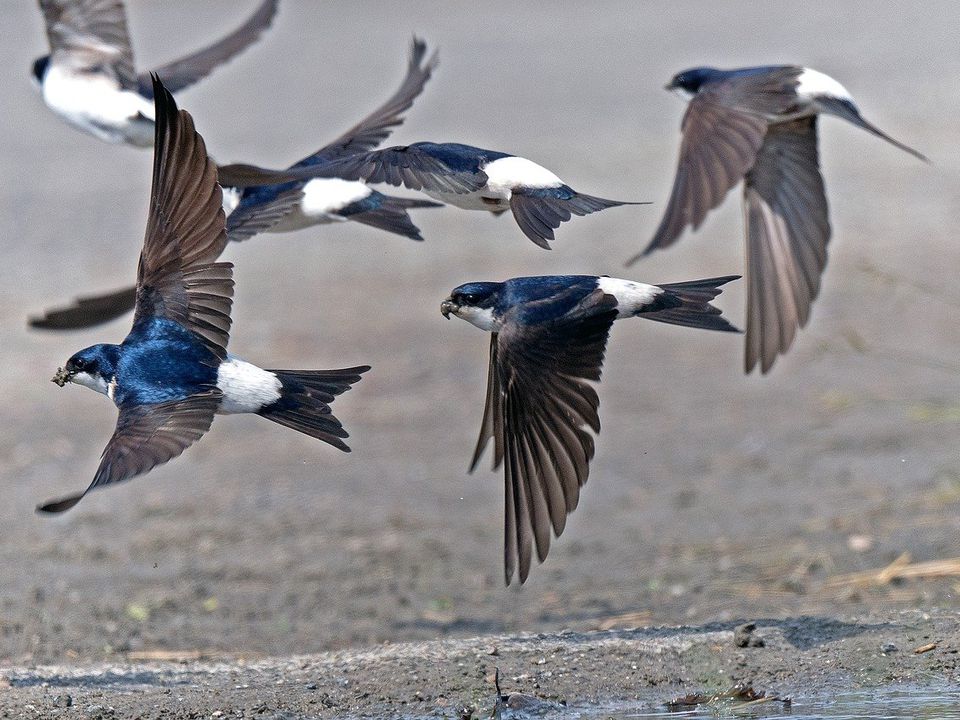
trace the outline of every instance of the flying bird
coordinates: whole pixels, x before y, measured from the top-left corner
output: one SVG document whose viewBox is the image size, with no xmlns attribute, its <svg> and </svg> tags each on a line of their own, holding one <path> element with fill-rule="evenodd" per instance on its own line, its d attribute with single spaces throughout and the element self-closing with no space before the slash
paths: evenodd
<svg viewBox="0 0 960 720">
<path fill-rule="evenodd" d="M 719 205 L 728 191 L 743 179 L 746 232 L 747 315 L 745 365 L 747 374 L 759 363 L 762 374 L 770 370 L 777 357 L 790 348 L 798 328 L 806 324 L 827 260 L 827 244 L 831 235 L 827 201 L 819 165 L 817 118 L 821 113 L 837 116 L 881 138 L 925 162 L 924 155 L 894 139 L 864 119 L 849 92 L 838 81 L 813 69 L 797 66 L 768 66 L 728 70 L 703 67 L 682 71 L 665 87 L 691 97 L 683 122 L 679 164 L 668 206 L 648 248 L 627 260 L 627 265 L 658 249 L 672 245 L 689 225 L 698 229 L 710 209 Z"/>
<path fill-rule="evenodd" d="M 413 208 L 441 207 L 438 203 L 423 200 L 394 197 L 377 192 L 361 181 L 330 177 L 307 178 L 282 184 L 256 186 L 243 189 L 230 186 L 231 175 L 238 166 L 225 165 L 220 168 L 220 181 L 224 189 L 228 213 L 228 232 L 236 235 L 249 219 L 262 217 L 264 211 L 277 201 L 285 205 L 288 196 L 294 193 L 299 201 L 278 222 L 266 230 L 272 233 L 288 232 L 326 223 L 354 221 L 415 240 L 423 240 L 420 230 L 414 225 L 407 211 Z M 437 64 L 437 54 L 425 62 L 427 47 L 423 41 L 414 37 L 406 75 L 399 89 L 380 107 L 331 143 L 294 164 L 288 170 L 309 173 L 311 169 L 350 155 L 372 150 L 385 140 L 404 120 L 403 114 L 421 93 Z"/>
<path fill-rule="evenodd" d="M 32 74 L 48 107 L 73 126 L 107 142 L 149 147 L 153 142 L 154 107 L 150 74 L 136 72 L 124 5 L 121 0 L 40 0 L 51 53 L 39 58 L 33 63 Z M 264 0 L 244 24 L 212 45 L 167 64 L 155 70 L 169 91 L 175 92 L 194 83 L 253 43 L 272 22 L 279 0 Z"/>
<path fill-rule="evenodd" d="M 526 158 L 458 143 L 419 142 L 405 146 L 398 146 L 352 155 L 328 164 L 326 170 L 340 177 L 375 183 L 386 183 L 421 191 L 431 197 L 463 209 L 488 211 L 498 215 L 510 210 L 523 233 L 541 248 L 550 249 L 549 241 L 554 240 L 554 230 L 574 215 L 582 216 L 611 207 L 644 203 L 623 202 L 578 193 L 551 171 Z"/>
<path fill-rule="evenodd" d="M 233 288 L 232 264 L 216 261 L 227 241 L 220 189 L 216 181 L 216 169 L 187 111 L 179 111 L 172 97 L 155 75 L 152 88 L 155 101 L 155 149 L 151 197 L 145 239 L 139 262 L 135 313 L 132 328 L 121 344 L 97 344 L 75 353 L 52 379 L 62 387 L 69 381 L 106 394 L 119 408 L 117 426 L 105 449 L 92 483 L 85 491 L 40 505 L 38 511 L 59 513 L 74 507 L 90 490 L 130 479 L 180 455 L 209 429 L 215 414 L 254 413 L 348 452 L 346 431 L 331 413 L 330 402 L 357 382 L 369 366 L 317 371 L 264 370 L 227 353 Z"/>
<path fill-rule="evenodd" d="M 534 544 L 541 563 L 548 554 L 552 531 L 558 537 L 563 533 L 567 516 L 577 507 L 581 487 L 585 484 L 594 452 L 594 438 L 587 429 L 599 434 L 598 395 L 590 381 L 599 381 L 610 327 L 615 320 L 636 317 L 687 327 L 738 332 L 710 302 L 738 275 L 671 284 L 651 285 L 617 278 L 590 276 L 519 277 L 502 282 L 472 282 L 457 287 L 441 305 L 441 313 L 448 318 L 452 314 L 491 334 L 486 399 L 480 434 L 470 466 L 471 473 L 476 467 L 491 437 L 494 441 L 493 470 L 504 464 L 505 484 L 505 579 L 508 586 L 517 569 L 521 584 L 528 577 Z"/>
<path fill-rule="evenodd" d="M 406 75 L 398 90 L 380 107 L 334 141 L 284 171 L 270 170 L 247 164 L 231 164 L 218 167 L 218 180 L 223 190 L 228 241 L 242 241 L 262 232 L 279 233 L 332 222 L 354 221 L 421 241 L 422 235 L 407 213 L 410 208 L 441 207 L 432 201 L 394 197 L 377 192 L 362 182 L 331 177 L 311 178 L 311 169 L 353 153 L 369 151 L 389 136 L 393 129 L 404 122 L 403 113 L 410 108 L 425 86 L 437 64 L 436 53 L 424 63 L 427 48 L 424 42 L 414 38 Z M 29 325 L 37 329 L 60 330 L 85 328 L 112 320 L 133 309 L 137 288 L 130 287 L 104 294 L 84 296 L 29 320 Z"/>
</svg>

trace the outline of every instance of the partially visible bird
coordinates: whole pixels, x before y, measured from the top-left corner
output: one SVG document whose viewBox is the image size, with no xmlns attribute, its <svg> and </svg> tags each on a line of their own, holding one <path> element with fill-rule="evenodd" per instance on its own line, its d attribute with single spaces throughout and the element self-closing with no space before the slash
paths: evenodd
<svg viewBox="0 0 960 720">
<path fill-rule="evenodd" d="M 831 234 L 827 201 L 819 165 L 817 115 L 832 114 L 866 130 L 925 162 L 924 155 L 892 138 L 864 119 L 849 92 L 839 82 L 820 72 L 800 66 L 765 66 L 730 70 L 701 67 L 677 73 L 666 87 L 692 97 L 683 120 L 679 164 L 668 206 L 648 248 L 627 260 L 627 266 L 653 251 L 673 244 L 688 225 L 698 229 L 710 209 L 719 205 L 730 189 L 744 179 L 744 213 L 746 222 L 747 302 L 745 369 L 748 374 L 759 363 L 762 373 L 769 371 L 778 356 L 790 348 L 798 328 L 805 325 L 827 261 L 827 244 Z"/>
<path fill-rule="evenodd" d="M 310 178 L 312 169 L 355 152 L 368 151 L 383 141 L 404 119 L 403 114 L 422 91 L 437 64 L 436 54 L 426 60 L 426 43 L 414 38 L 406 75 L 398 90 L 380 107 L 330 144 L 283 171 L 270 170 L 247 164 L 231 164 L 218 167 L 218 179 L 223 189 L 228 241 L 242 241 L 262 232 L 278 233 L 334 222 L 353 221 L 422 241 L 420 232 L 406 212 L 412 208 L 441 207 L 436 203 L 425 200 L 394 197 L 377 192 L 362 182 L 331 177 Z M 54 330 L 81 329 L 109 321 L 132 310 L 135 300 L 135 288 L 131 287 L 104 294 L 83 296 L 66 305 L 46 311 L 42 316 L 31 318 L 28 323 L 32 328 Z"/>
<path fill-rule="evenodd" d="M 136 73 L 123 0 L 38 0 L 44 16 L 51 53 L 34 61 L 32 74 L 48 107 L 76 128 L 109 142 L 148 147 L 153 143 L 154 108 L 149 73 Z M 279 0 L 264 0 L 244 24 L 212 45 L 163 66 L 154 71 L 164 82 L 168 90 L 175 92 L 194 83 L 253 43 L 272 22 Z"/>
<path fill-rule="evenodd" d="M 97 344 L 75 353 L 52 379 L 61 387 L 71 381 L 107 395 L 120 409 L 116 429 L 105 449 L 92 483 L 85 491 L 39 506 L 41 512 L 58 513 L 74 507 L 90 490 L 133 478 L 181 454 L 208 430 L 216 413 L 254 413 L 346 451 L 347 432 L 331 413 L 330 402 L 357 382 L 369 366 L 317 371 L 264 370 L 227 353 L 233 289 L 232 264 L 216 261 L 227 241 L 220 189 L 216 181 L 216 169 L 187 111 L 179 111 L 172 96 L 154 76 L 156 131 L 152 189 L 146 233 L 138 270 L 135 317 L 130 332 L 121 344 Z"/>
<path fill-rule="evenodd" d="M 554 230 L 574 215 L 582 216 L 611 207 L 643 203 L 616 201 L 578 193 L 552 172 L 528 159 L 459 143 L 418 142 L 411 145 L 393 147 L 349 156 L 326 165 L 326 173 L 372 183 L 387 183 L 422 191 L 431 197 L 467 210 L 484 210 L 499 215 L 509 210 L 525 235 L 540 247 L 550 250 L 549 241 L 554 240 Z"/>
<path fill-rule="evenodd" d="M 265 210 L 277 201 L 284 203 L 292 193 L 300 200 L 276 223 L 265 232 L 282 233 L 334 222 L 354 221 L 419 241 L 423 239 L 419 229 L 414 225 L 407 211 L 413 208 L 441 207 L 437 202 L 388 196 L 370 188 L 363 182 L 335 177 L 309 178 L 284 184 L 242 188 L 231 187 L 231 175 L 238 166 L 225 165 L 220 168 L 220 181 L 225 193 L 225 210 L 229 211 L 228 228 L 232 240 L 243 239 L 239 236 L 248 219 L 262 217 Z M 311 169 L 350 155 L 370 151 L 384 141 L 404 120 L 403 114 L 420 94 L 438 63 L 436 53 L 426 60 L 427 47 L 423 41 L 414 37 L 406 75 L 398 90 L 380 107 L 331 143 L 294 164 L 288 169 L 308 173 Z"/>
<path fill-rule="evenodd" d="M 452 314 L 491 334 L 486 400 L 480 434 L 470 467 L 472 473 L 491 437 L 494 441 L 493 469 L 505 465 L 505 580 L 508 585 L 517 569 L 522 584 L 530 571 L 534 543 L 540 563 L 547 557 L 552 532 L 558 537 L 563 533 L 567 516 L 577 507 L 581 487 L 586 483 L 595 442 L 588 428 L 599 434 L 598 395 L 590 381 L 599 381 L 610 327 L 615 320 L 636 317 L 688 327 L 737 332 L 710 302 L 721 292 L 720 287 L 739 276 L 730 276 L 655 286 L 618 278 L 589 276 L 517 277 L 503 282 L 472 282 L 456 287 L 440 307 L 445 318 Z"/>
</svg>

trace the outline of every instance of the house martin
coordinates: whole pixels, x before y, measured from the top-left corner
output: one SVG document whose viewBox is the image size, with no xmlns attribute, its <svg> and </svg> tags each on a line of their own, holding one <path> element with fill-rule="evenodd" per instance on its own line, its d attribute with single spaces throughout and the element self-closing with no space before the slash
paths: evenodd
<svg viewBox="0 0 960 720">
<path fill-rule="evenodd" d="M 123 2 L 119 0 L 40 0 L 51 53 L 34 61 L 32 73 L 47 106 L 73 126 L 105 141 L 147 147 L 154 142 L 152 88 L 149 73 L 136 73 Z M 210 46 L 167 64 L 155 70 L 169 91 L 175 92 L 194 83 L 253 43 L 272 22 L 279 0 L 264 0 L 242 26 Z"/>
<path fill-rule="evenodd" d="M 414 225 L 407 211 L 413 208 L 441 207 L 438 203 L 423 200 L 394 197 L 377 192 L 361 181 L 330 177 L 311 178 L 277 185 L 264 185 L 243 189 L 230 187 L 231 175 L 238 166 L 227 165 L 220 167 L 220 178 L 228 213 L 228 232 L 233 238 L 250 217 L 262 217 L 264 210 L 279 199 L 283 204 L 285 195 L 296 193 L 299 199 L 291 211 L 266 231 L 273 233 L 289 232 L 321 224 L 354 221 L 419 241 L 423 239 L 419 229 Z M 397 91 L 380 107 L 331 143 L 294 164 L 288 170 L 305 172 L 340 158 L 374 149 L 390 135 L 393 129 L 404 122 L 403 113 L 408 110 L 422 91 L 437 65 L 437 53 L 426 59 L 427 47 L 423 41 L 414 37 L 405 78 Z"/>
<path fill-rule="evenodd" d="M 594 438 L 587 429 L 599 434 L 598 395 L 590 381 L 599 381 L 610 327 L 616 319 L 636 317 L 687 327 L 738 332 L 710 302 L 721 292 L 721 286 L 740 276 L 727 276 L 674 284 L 652 285 L 617 278 L 590 276 L 519 277 L 502 282 L 472 282 L 457 287 L 441 305 L 441 313 L 448 318 L 452 314 L 491 334 L 486 399 L 480 434 L 469 470 L 473 472 L 491 437 L 494 441 L 493 469 L 505 465 L 505 581 L 509 584 L 517 568 L 521 584 L 528 577 L 534 544 L 540 563 L 547 557 L 552 531 L 559 538 L 569 514 L 576 508 L 594 453 Z"/>
<path fill-rule="evenodd" d="M 811 305 L 819 291 L 831 230 L 818 153 L 817 118 L 820 113 L 840 117 L 926 162 L 924 155 L 892 138 L 864 119 L 848 91 L 834 79 L 813 69 L 796 66 L 769 66 L 731 70 L 697 68 L 678 73 L 666 87 L 691 97 L 683 122 L 679 164 L 668 206 L 649 246 L 626 262 L 628 266 L 650 252 L 673 245 L 688 225 L 698 229 L 709 210 L 719 205 L 728 191 L 743 179 L 746 227 L 747 291 L 747 315 L 745 367 L 747 374 L 759 363 L 762 374 L 770 370 L 778 355 L 788 351 L 798 328 L 807 322 Z"/>
<path fill-rule="evenodd" d="M 510 210 L 523 233 L 541 248 L 550 249 L 549 241 L 554 240 L 554 230 L 574 215 L 582 216 L 611 207 L 648 203 L 615 201 L 576 192 L 551 171 L 525 158 L 458 143 L 419 142 L 406 146 L 398 146 L 348 156 L 326 165 L 327 171 L 340 177 L 374 183 L 386 183 L 422 191 L 429 196 L 463 209 L 489 211 L 498 215 Z"/>
<path fill-rule="evenodd" d="M 283 171 L 270 170 L 247 164 L 231 164 L 218 167 L 218 179 L 223 191 L 228 241 L 241 241 L 261 232 L 284 232 L 332 222 L 354 221 L 421 241 L 422 235 L 407 213 L 410 208 L 441 207 L 436 203 L 425 200 L 393 197 L 377 192 L 362 182 L 331 177 L 304 178 L 313 168 L 353 153 L 369 151 L 381 143 L 404 119 L 403 114 L 422 91 L 437 64 L 435 53 L 426 63 L 426 44 L 414 38 L 406 76 L 397 92 L 380 107 L 330 144 Z M 50 310 L 29 320 L 30 327 L 40 329 L 60 330 L 85 328 L 112 320 L 133 309 L 136 291 L 131 287 L 104 294 L 80 297 L 70 304 Z"/>
<path fill-rule="evenodd" d="M 106 394 L 119 408 L 118 424 L 104 451 L 92 483 L 85 491 L 39 506 L 41 512 L 56 513 L 71 509 L 92 489 L 128 480 L 180 455 L 209 429 L 215 414 L 254 413 L 347 451 L 347 433 L 331 412 L 330 403 L 359 380 L 369 366 L 317 371 L 265 370 L 227 353 L 233 288 L 232 264 L 215 261 L 227 242 L 220 187 L 216 183 L 216 170 L 188 112 L 178 110 L 172 96 L 154 75 L 155 131 L 153 178 L 147 227 L 139 264 L 135 314 L 131 331 L 120 345 L 98 344 L 75 353 L 52 379 L 62 387 L 69 381 Z"/>
</svg>

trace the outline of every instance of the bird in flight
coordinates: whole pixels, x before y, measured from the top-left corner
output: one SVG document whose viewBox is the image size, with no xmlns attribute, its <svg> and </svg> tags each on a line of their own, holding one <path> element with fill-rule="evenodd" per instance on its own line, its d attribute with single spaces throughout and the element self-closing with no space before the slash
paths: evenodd
<svg viewBox="0 0 960 720">
<path fill-rule="evenodd" d="M 821 114 L 835 115 L 877 136 L 921 160 L 928 161 L 921 153 L 897 141 L 864 119 L 852 96 L 838 81 L 818 71 L 798 66 L 768 66 L 727 70 L 703 67 L 677 73 L 666 87 L 691 98 L 683 121 L 679 163 L 670 199 L 661 222 L 647 248 L 627 261 L 627 266 L 656 250 L 672 245 L 689 225 L 697 230 L 710 210 L 719 205 L 729 190 L 744 180 L 744 213 L 746 225 L 747 305 L 745 369 L 748 374 L 759 364 L 762 373 L 768 372 L 778 356 L 790 348 L 798 328 L 806 324 L 827 260 L 827 245 L 831 235 L 827 200 L 819 165 L 817 117 Z"/>
<path fill-rule="evenodd" d="M 404 120 L 403 114 L 422 91 L 436 66 L 436 54 L 424 63 L 427 48 L 424 42 L 414 39 L 405 77 L 399 88 L 384 104 L 330 144 L 283 171 L 268 170 L 247 164 L 231 164 L 218 167 L 218 180 L 224 192 L 228 241 L 242 241 L 262 232 L 283 232 L 331 222 L 353 221 L 422 241 L 420 232 L 407 213 L 410 208 L 440 207 L 431 201 L 394 197 L 377 192 L 362 182 L 331 177 L 310 178 L 311 169 L 352 153 L 367 151 L 377 146 Z M 79 297 L 71 303 L 50 310 L 29 320 L 30 328 L 57 330 L 81 329 L 107 322 L 133 310 L 137 288 L 129 287 L 107 293 Z"/>
<path fill-rule="evenodd" d="M 569 275 L 513 278 L 504 282 L 471 282 L 455 288 L 440 307 L 445 318 L 454 315 L 491 334 L 486 398 L 480 434 L 469 469 L 473 472 L 491 438 L 494 442 L 493 468 L 505 467 L 505 579 L 508 586 L 517 570 L 521 584 L 529 575 L 534 545 L 540 563 L 547 557 L 552 533 L 560 537 L 568 515 L 577 507 L 581 487 L 586 483 L 594 448 L 594 433 L 599 433 L 599 396 L 590 381 L 599 382 L 609 330 L 615 320 L 636 317 L 687 327 L 738 332 L 710 302 L 738 275 L 662 285 L 651 285 L 617 278 Z"/>
<path fill-rule="evenodd" d="M 526 158 L 458 143 L 420 142 L 405 146 L 398 146 L 351 155 L 328 164 L 325 170 L 340 177 L 406 187 L 462 209 L 488 211 L 498 215 L 510 210 L 523 233 L 541 248 L 550 249 L 549 241 L 554 240 L 554 230 L 574 215 L 582 216 L 612 207 L 647 203 L 616 201 L 577 192 L 549 170 Z"/>
<path fill-rule="evenodd" d="M 149 147 L 153 142 L 154 107 L 149 73 L 136 73 L 123 0 L 40 0 L 51 52 L 33 62 L 32 74 L 48 107 L 73 126 L 107 142 Z M 271 23 L 277 10 L 278 0 L 264 0 L 247 21 L 233 32 L 211 45 L 154 70 L 169 91 L 175 92 L 194 83 L 253 43 Z"/>
<path fill-rule="evenodd" d="M 227 353 L 233 288 L 232 264 L 216 261 L 227 241 L 220 189 L 216 181 L 216 170 L 188 112 L 179 110 L 172 96 L 154 75 L 155 133 L 153 179 L 146 233 L 138 269 L 135 316 L 131 330 L 121 344 L 97 344 L 73 354 L 52 380 L 62 387 L 68 382 L 82 385 L 107 395 L 120 410 L 116 428 L 106 447 L 93 480 L 86 490 L 39 506 L 40 512 L 59 513 L 74 507 L 90 490 L 134 478 L 179 455 L 209 430 L 215 414 L 254 413 L 348 452 L 347 433 L 331 412 L 330 403 L 359 380 L 369 366 L 313 371 L 265 370 Z"/>
</svg>

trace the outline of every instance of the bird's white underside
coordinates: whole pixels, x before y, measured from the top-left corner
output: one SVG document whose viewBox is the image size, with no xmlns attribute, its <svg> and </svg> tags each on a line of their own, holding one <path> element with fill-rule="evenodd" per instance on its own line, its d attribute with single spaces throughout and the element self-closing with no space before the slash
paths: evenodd
<svg viewBox="0 0 960 720">
<path fill-rule="evenodd" d="M 549 188 L 563 186 L 563 181 L 549 170 L 525 158 L 512 156 L 491 161 L 481 167 L 488 178 L 486 185 L 478 191 L 463 194 L 434 192 L 425 192 L 431 197 L 462 209 L 495 211 L 508 208 L 513 189 L 520 187 L 531 188 Z"/>
<path fill-rule="evenodd" d="M 115 143 L 127 143 L 147 147 L 152 146 L 154 138 L 153 123 L 136 118 L 140 114 L 152 121 L 154 117 L 154 104 L 135 92 L 121 89 L 117 82 L 108 76 L 88 73 L 81 75 L 52 62 L 45 75 L 42 90 L 44 101 L 51 109 L 72 125 L 105 141 Z"/>
<path fill-rule="evenodd" d="M 634 316 L 641 310 L 652 302 L 659 295 L 665 291 L 658 286 L 641 283 L 630 280 L 608 277 L 599 277 L 597 283 L 599 288 L 605 293 L 615 297 L 618 305 L 618 319 Z"/>
<path fill-rule="evenodd" d="M 217 386 L 223 394 L 223 399 L 218 410 L 219 414 L 248 413 L 255 413 L 280 399 L 282 383 L 275 373 L 267 371 L 233 356 L 229 354 L 227 358 L 218 368 Z"/>
</svg>

